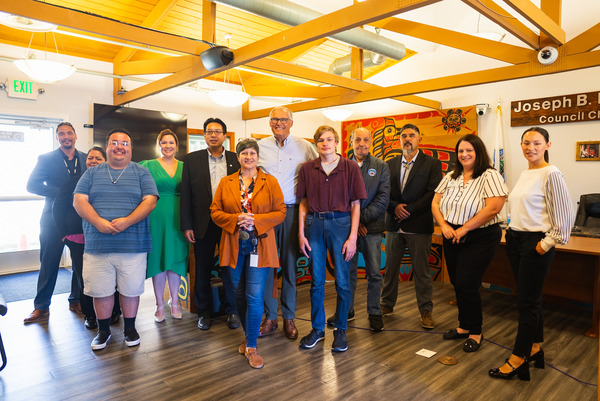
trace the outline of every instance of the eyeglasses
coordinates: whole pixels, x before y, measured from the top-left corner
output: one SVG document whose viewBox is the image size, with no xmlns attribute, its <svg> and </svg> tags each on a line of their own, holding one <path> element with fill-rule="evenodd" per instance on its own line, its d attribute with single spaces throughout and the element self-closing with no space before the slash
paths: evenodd
<svg viewBox="0 0 600 401">
<path fill-rule="evenodd" d="M 224 132 L 221 130 L 208 130 L 204 132 L 206 133 L 205 134 L 210 135 L 217 134 L 215 135 L 221 134 Z"/>
<path fill-rule="evenodd" d="M 273 124 L 278 124 L 280 122 L 285 124 L 292 120 L 288 118 L 270 118 L 270 122 Z"/>
<path fill-rule="evenodd" d="M 109 143 L 110 145 L 115 147 L 120 145 L 126 148 L 130 146 L 130 142 L 126 141 L 110 140 Z"/>
</svg>

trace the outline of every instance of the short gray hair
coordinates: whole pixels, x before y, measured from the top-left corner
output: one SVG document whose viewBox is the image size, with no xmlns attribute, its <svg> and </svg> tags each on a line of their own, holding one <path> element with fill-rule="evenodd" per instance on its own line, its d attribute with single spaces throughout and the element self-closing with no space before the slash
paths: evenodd
<svg viewBox="0 0 600 401">
<path fill-rule="evenodd" d="M 293 120 L 293 115 L 292 111 L 287 108 L 283 106 L 278 106 L 274 108 L 270 111 L 269 118 L 271 118 L 274 111 L 277 110 L 282 110 L 288 113 L 288 117 L 292 122 Z"/>
</svg>

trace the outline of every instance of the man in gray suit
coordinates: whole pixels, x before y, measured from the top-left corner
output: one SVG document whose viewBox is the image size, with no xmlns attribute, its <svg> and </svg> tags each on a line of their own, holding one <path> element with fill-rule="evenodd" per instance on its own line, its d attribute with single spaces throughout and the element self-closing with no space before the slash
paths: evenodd
<svg viewBox="0 0 600 401">
<path fill-rule="evenodd" d="M 412 269 L 418 306 L 422 328 L 434 329 L 432 294 L 432 282 L 428 260 L 430 254 L 433 229 L 433 220 L 431 205 L 435 189 L 442 178 L 441 161 L 418 150 L 422 139 L 418 126 L 407 124 L 402 127 L 400 134 L 403 154 L 389 161 L 391 190 L 389 203 L 386 216 L 386 265 L 381 298 L 381 308 L 383 316 L 391 315 L 397 299 L 398 287 L 398 275 L 405 248 L 408 247 L 412 262 Z"/>
<path fill-rule="evenodd" d="M 53 151 L 39 156 L 38 162 L 32 172 L 27 183 L 27 191 L 45 197 L 45 203 L 40 222 L 40 267 L 37 286 L 37 294 L 34 300 L 34 311 L 24 319 L 24 323 L 32 323 L 46 319 L 49 314 L 49 307 L 57 278 L 60 260 L 65 245 L 56 227 L 52 213 L 52 205 L 59 190 L 71 177 L 80 176 L 86 170 L 86 154 L 76 150 L 75 145 L 77 138 L 75 130 L 72 124 L 68 122 L 62 122 L 57 125 L 56 134 L 60 147 Z M 81 312 L 78 296 L 80 291 L 76 280 L 73 280 L 71 294 L 69 301 L 73 301 L 70 306 L 71 310 Z M 77 299 L 72 298 L 76 293 Z"/>
</svg>

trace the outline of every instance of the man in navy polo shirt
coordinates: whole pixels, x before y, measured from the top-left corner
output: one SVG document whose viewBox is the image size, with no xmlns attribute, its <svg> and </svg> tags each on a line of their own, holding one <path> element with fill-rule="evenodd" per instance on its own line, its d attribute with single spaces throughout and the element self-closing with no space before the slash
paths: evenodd
<svg viewBox="0 0 600 401">
<path fill-rule="evenodd" d="M 356 245 L 360 216 L 360 200 L 366 198 L 366 192 L 360 169 L 355 162 L 343 158 L 335 152 L 339 142 L 339 136 L 333 127 L 323 125 L 316 130 L 314 137 L 319 157 L 302 165 L 299 175 L 297 190 L 297 198 L 301 200 L 299 210 L 299 243 L 301 252 L 310 259 L 311 285 L 311 315 L 312 331 L 300 340 L 300 348 L 311 349 L 324 338 L 325 319 L 324 298 L 324 289 L 326 274 L 326 262 L 328 250 L 334 264 L 337 299 L 334 339 L 332 346 L 332 352 L 345 352 L 348 348 L 345 332 L 347 328 L 347 320 L 351 299 L 351 290 L 349 273 L 350 261 L 356 252 Z"/>
</svg>

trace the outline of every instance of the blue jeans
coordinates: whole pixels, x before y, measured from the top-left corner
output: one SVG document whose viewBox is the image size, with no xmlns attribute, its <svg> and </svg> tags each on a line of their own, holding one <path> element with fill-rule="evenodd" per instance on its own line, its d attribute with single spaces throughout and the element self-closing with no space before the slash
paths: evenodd
<svg viewBox="0 0 600 401">
<path fill-rule="evenodd" d="M 357 252 L 350 262 L 350 271 L 351 295 L 350 310 L 354 310 L 354 301 L 357 282 L 358 251 L 361 252 L 365 261 L 365 269 L 368 282 L 367 293 L 367 311 L 369 315 L 381 315 L 380 300 L 382 279 L 381 268 L 381 256 L 382 234 L 378 233 L 376 234 L 368 234 L 364 236 L 358 236 L 357 241 Z"/>
<path fill-rule="evenodd" d="M 251 239 L 239 241 L 239 250 L 236 268 L 228 268 L 235 293 L 235 303 L 246 338 L 246 346 L 250 348 L 256 348 L 258 335 L 263 311 L 263 305 L 265 285 L 271 268 L 259 268 L 249 266 L 249 256 L 252 251 Z"/>
<path fill-rule="evenodd" d="M 311 301 L 311 314 L 312 328 L 319 330 L 324 330 L 325 326 L 324 289 L 326 274 L 327 250 L 334 265 L 335 285 L 337 297 L 335 328 L 347 330 L 347 320 L 351 298 L 350 276 L 349 272 L 350 262 L 346 262 L 342 253 L 342 248 L 350 233 L 351 223 L 351 216 L 328 219 L 315 218 L 311 215 L 307 215 L 305 225 L 305 234 L 311 248 L 310 255 L 311 287 L 310 291 Z"/>
</svg>

